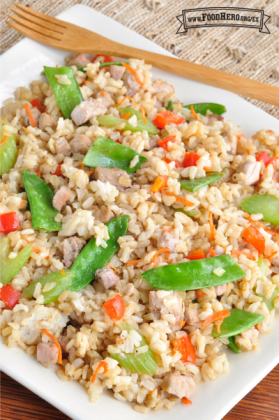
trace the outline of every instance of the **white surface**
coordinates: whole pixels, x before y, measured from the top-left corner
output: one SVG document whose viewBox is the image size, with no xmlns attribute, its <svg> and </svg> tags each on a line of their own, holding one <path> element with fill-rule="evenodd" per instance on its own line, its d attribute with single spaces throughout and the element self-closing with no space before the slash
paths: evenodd
<svg viewBox="0 0 279 420">
<path fill-rule="evenodd" d="M 275 366 L 279 361 L 279 319 L 278 315 L 273 325 L 274 333 L 260 337 L 261 349 L 253 352 L 238 354 L 229 351 L 230 372 L 209 383 L 200 383 L 194 396 L 192 406 L 176 405 L 172 411 L 162 410 L 148 414 L 154 419 L 167 420 L 173 418 L 180 420 L 184 420 L 186 416 L 192 420 L 219 420 Z M 143 415 L 132 410 L 131 405 L 118 402 L 109 391 L 104 392 L 98 404 L 90 404 L 86 391 L 78 383 L 70 382 L 61 382 L 52 370 L 45 369 L 31 356 L 26 355 L 20 348 L 9 349 L 0 342 L 0 368 L 10 376 L 24 385 L 75 420 L 87 420 L 97 418 L 104 420 L 110 420 L 118 417 L 122 420 L 143 420 Z M 215 102 L 224 104 L 227 109 L 226 118 L 232 119 L 234 123 L 240 125 L 244 134 L 250 136 L 260 129 L 271 129 L 279 133 L 279 121 L 232 93 L 188 80 L 156 69 L 153 74 L 156 78 L 161 77 L 174 85 L 180 101 L 185 103 L 202 102 Z M 1 81 L 0 88 L 1 100 L 11 96 L 15 87 L 21 85 L 28 86 L 29 82 L 40 77 L 43 64 L 57 64 L 62 65 L 66 53 L 46 47 L 31 40 L 25 38 L 0 57 Z M 95 31 L 118 42 L 167 55 L 171 55 L 159 46 L 92 9 L 82 5 L 77 5 L 58 15 L 62 19 Z"/>
</svg>

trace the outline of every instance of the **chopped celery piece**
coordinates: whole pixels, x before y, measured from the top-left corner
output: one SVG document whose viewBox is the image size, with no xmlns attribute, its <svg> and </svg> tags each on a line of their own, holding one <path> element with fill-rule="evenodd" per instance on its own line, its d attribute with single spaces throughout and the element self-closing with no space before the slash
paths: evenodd
<svg viewBox="0 0 279 420">
<path fill-rule="evenodd" d="M 10 125 L 7 120 L 2 120 L 0 127 L 0 175 L 2 175 L 9 172 L 9 171 L 15 164 L 17 157 L 17 149 L 15 135 L 12 133 L 6 133 L 4 127 L 6 125 Z M 5 139 L 6 136 L 6 141 Z"/>
<path fill-rule="evenodd" d="M 229 337 L 228 338 L 229 342 L 228 346 L 235 352 L 239 354 L 240 353 L 242 352 L 237 346 L 235 343 L 235 337 L 233 336 Z"/>
<path fill-rule="evenodd" d="M 148 347 L 148 351 L 139 354 L 133 353 L 127 353 L 122 355 L 118 353 L 110 353 L 111 357 L 119 362 L 120 366 L 121 366 L 130 371 L 135 373 L 142 374 L 155 375 L 158 370 L 158 366 L 156 356 L 152 350 Z M 134 327 L 124 322 L 120 322 L 119 325 L 121 331 L 128 330 L 126 331 L 134 330 L 138 332 Z M 141 346 L 147 345 L 146 341 L 142 336 Z"/>
<path fill-rule="evenodd" d="M 254 195 L 242 201 L 240 207 L 246 212 L 250 214 L 263 214 L 263 220 L 267 221 L 274 224 L 279 225 L 279 198 L 268 194 L 262 195 Z"/>
<path fill-rule="evenodd" d="M 9 281 L 15 277 L 15 276 L 26 263 L 30 257 L 33 248 L 33 244 L 28 245 L 21 250 L 14 259 L 9 259 L 8 256 L 12 250 L 11 246 L 11 242 L 8 236 L 4 236 L 0 241 L 0 260 L 1 264 L 0 275 L 0 282 L 5 286 Z"/>
<path fill-rule="evenodd" d="M 219 337 L 221 338 L 234 336 L 239 334 L 243 332 L 252 327 L 264 319 L 264 316 L 259 314 L 246 311 L 234 308 L 230 310 L 230 316 L 224 319 L 220 327 L 220 333 L 217 332 L 217 328 L 216 324 L 213 328 L 212 333 L 212 337 Z"/>
<path fill-rule="evenodd" d="M 258 260 L 257 264 L 260 269 L 262 274 L 265 276 L 266 276 L 267 272 L 267 266 L 268 268 L 267 264 L 266 259 L 261 255 Z"/>
<path fill-rule="evenodd" d="M 264 296 L 259 294 L 257 295 L 262 298 L 263 301 L 266 305 L 269 311 L 271 311 L 274 307 L 274 302 L 276 298 L 279 293 L 279 288 L 277 287 L 276 287 L 270 299 L 268 299 Z"/>
<path fill-rule="evenodd" d="M 67 270 L 62 273 L 60 271 L 48 274 L 30 284 L 27 288 L 25 288 L 22 294 L 22 297 L 28 299 L 32 298 L 36 286 L 39 282 L 41 285 L 41 292 L 44 296 L 44 300 L 43 304 L 48 304 L 48 303 L 56 301 L 61 293 L 69 288 L 75 275 L 74 271 Z M 44 288 L 48 283 L 50 287 L 53 286 L 50 290 L 44 292 Z"/>
</svg>

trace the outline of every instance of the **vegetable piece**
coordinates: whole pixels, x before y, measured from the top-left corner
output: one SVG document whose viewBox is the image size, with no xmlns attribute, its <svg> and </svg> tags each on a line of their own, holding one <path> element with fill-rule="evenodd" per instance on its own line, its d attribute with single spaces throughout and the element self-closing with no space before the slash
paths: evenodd
<svg viewBox="0 0 279 420">
<path fill-rule="evenodd" d="M 246 199 L 241 202 L 241 209 L 250 214 L 263 214 L 263 220 L 267 221 L 274 224 L 279 225 L 279 198 L 268 194 L 263 195 L 254 195 Z"/>
<path fill-rule="evenodd" d="M 5 125 L 11 125 L 5 120 L 1 120 L 0 125 L 0 175 L 2 175 L 9 172 L 10 170 L 15 164 L 17 157 L 17 150 L 15 134 L 11 133 L 5 133 Z"/>
<path fill-rule="evenodd" d="M 184 362 L 189 362 L 194 364 L 196 361 L 196 356 L 195 349 L 188 335 L 185 335 L 173 341 L 172 345 L 173 343 L 174 350 L 178 351 L 182 356 L 180 360 Z"/>
<path fill-rule="evenodd" d="M 206 258 L 205 257 L 204 251 L 200 248 L 199 249 L 191 250 L 187 257 L 187 259 L 192 260 L 190 261 L 194 260 L 198 260 Z"/>
<path fill-rule="evenodd" d="M 230 316 L 230 311 L 226 309 L 224 310 L 222 310 L 215 313 L 210 316 L 204 321 L 203 322 L 201 326 L 201 329 L 203 329 L 210 324 L 214 322 L 217 322 L 217 331 L 220 332 L 220 331 L 218 331 L 220 328 L 220 324 L 222 323 L 224 319 Z"/>
<path fill-rule="evenodd" d="M 141 274 L 141 275 L 152 287 L 164 290 L 178 290 L 176 291 L 203 289 L 201 288 L 216 286 L 243 278 L 246 274 L 239 265 L 237 265 L 233 258 L 228 255 L 215 256 L 216 257 L 164 266 L 151 269 Z M 223 276 L 219 277 L 212 272 L 216 267 L 221 267 L 226 271 Z"/>
<path fill-rule="evenodd" d="M 123 299 L 121 295 L 117 294 L 115 297 L 105 302 L 103 306 L 108 316 L 114 320 L 119 320 L 123 318 L 125 311 L 125 304 Z"/>
<path fill-rule="evenodd" d="M 264 319 L 264 316 L 255 313 L 251 313 L 246 311 L 234 308 L 230 310 L 230 316 L 225 319 L 222 324 L 220 333 L 217 332 L 216 325 L 213 329 L 212 334 L 213 337 L 219 337 L 221 338 L 234 336 L 239 334 L 244 331 L 252 327 Z"/>
<path fill-rule="evenodd" d="M 176 161 L 177 160 L 173 160 L 166 158 L 164 159 L 166 163 L 176 162 L 175 163 L 175 167 L 178 168 L 182 168 L 183 166 L 182 162 Z"/>
<path fill-rule="evenodd" d="M 157 261 L 157 257 L 160 253 L 164 253 L 165 252 L 167 257 L 168 263 L 168 264 L 170 263 L 169 259 L 170 253 L 170 249 L 168 247 L 164 247 L 164 248 L 159 249 L 154 255 L 152 259 L 152 261 L 155 267 L 156 267 Z"/>
<path fill-rule="evenodd" d="M 110 239 L 106 240 L 107 248 L 105 248 L 96 245 L 96 241 L 94 237 L 92 238 L 82 250 L 72 265 L 71 270 L 75 272 L 75 276 L 69 290 L 76 291 L 82 289 L 91 282 L 94 278 L 96 270 L 104 267 L 119 248 L 118 238 L 125 235 L 127 231 L 129 216 L 120 216 L 110 221 L 107 225 L 109 237 Z"/>
<path fill-rule="evenodd" d="M 241 353 L 242 352 L 237 346 L 235 343 L 235 337 L 233 336 L 229 337 L 228 338 L 229 343 L 228 345 L 233 351 L 237 353 Z"/>
<path fill-rule="evenodd" d="M 192 403 L 193 402 L 185 397 L 184 396 L 181 400 L 183 404 L 187 405 L 191 405 Z"/>
<path fill-rule="evenodd" d="M 118 361 L 121 366 L 130 371 L 135 373 L 142 374 L 155 375 L 158 370 L 158 366 L 156 357 L 153 351 L 149 347 L 146 352 L 137 354 L 135 353 L 125 353 L 125 357 L 121 354 L 117 353 L 110 353 L 110 357 Z M 123 332 L 125 330 L 129 332 L 132 330 L 134 330 L 139 333 L 134 327 L 121 321 L 118 325 Z M 142 336 L 142 340 L 140 344 L 141 347 L 148 344 L 146 340 Z"/>
<path fill-rule="evenodd" d="M 186 206 L 190 207 L 194 206 L 194 203 L 188 201 L 188 200 L 181 198 L 183 197 L 178 196 L 173 193 L 169 192 L 165 192 L 166 195 L 170 196 L 175 197 L 177 201 L 182 203 Z"/>
<path fill-rule="evenodd" d="M 261 271 L 264 276 L 266 276 L 267 272 L 267 268 L 268 266 L 265 258 L 261 255 L 260 256 L 258 260 L 257 264 Z"/>
<path fill-rule="evenodd" d="M 191 192 L 194 192 L 205 186 L 210 184 L 220 179 L 226 172 L 225 172 L 221 174 L 216 174 L 204 177 L 198 178 L 191 180 L 179 180 L 182 189 L 185 189 Z"/>
<path fill-rule="evenodd" d="M 167 105 L 166 110 L 173 111 L 173 101 L 169 101 Z"/>
<path fill-rule="evenodd" d="M 58 349 L 59 353 L 58 358 L 58 363 L 61 364 L 62 364 L 62 351 L 61 346 L 59 342 L 56 337 L 54 337 L 51 333 L 50 334 L 48 330 L 44 329 L 41 330 L 41 331 L 46 334 L 50 339 L 51 337 L 51 340 L 53 340 Z"/>
<path fill-rule="evenodd" d="M 30 102 L 33 107 L 37 107 L 37 108 L 40 112 L 41 107 L 40 100 L 39 98 L 36 98 L 31 101 Z"/>
<path fill-rule="evenodd" d="M 245 257 L 254 261 L 256 261 L 256 258 L 252 255 L 247 252 L 243 251 L 235 250 L 234 249 L 231 251 L 231 255 L 240 257 L 238 256 L 244 255 Z"/>
<path fill-rule="evenodd" d="M 99 166 L 103 168 L 117 168 L 125 170 L 128 173 L 132 173 L 136 171 L 142 164 L 142 163 L 147 161 L 147 158 L 141 155 L 134 150 L 130 148 L 116 142 L 103 137 L 99 136 L 95 142 L 94 142 L 85 156 L 83 160 L 83 164 L 91 167 L 95 168 Z M 135 156 L 138 156 L 139 160 L 137 164 L 134 167 L 130 168 L 130 164 L 132 160 Z"/>
<path fill-rule="evenodd" d="M 45 73 L 47 77 L 53 91 L 54 95 L 59 107 L 63 114 L 66 118 L 70 119 L 73 109 L 83 101 L 83 97 L 81 93 L 80 89 L 75 77 L 72 67 L 61 67 L 57 68 L 49 67 L 44 66 Z M 58 75 L 66 75 L 71 84 L 59 84 L 55 76 Z"/>
<path fill-rule="evenodd" d="M 260 152 L 260 153 L 256 155 L 256 160 L 260 162 L 261 161 L 263 161 L 264 165 L 267 166 L 269 161 L 270 161 L 270 158 L 268 154 L 264 151 Z"/>
<path fill-rule="evenodd" d="M 213 221 L 213 216 L 212 211 L 209 211 L 208 216 L 210 228 L 210 241 L 214 241 L 215 237 L 215 227 Z"/>
<path fill-rule="evenodd" d="M 158 128 L 163 129 L 167 125 L 173 124 L 177 125 L 185 123 L 185 119 L 170 111 L 166 110 L 167 111 L 163 111 L 157 115 L 155 119 L 152 121 L 154 125 Z"/>
<path fill-rule="evenodd" d="M 131 66 L 124 62 L 122 62 L 122 64 L 134 77 L 137 83 L 141 86 L 143 86 L 143 83 L 139 77 L 139 76 L 136 70 L 134 70 Z"/>
<path fill-rule="evenodd" d="M 261 297 L 263 302 L 265 303 L 269 311 L 271 311 L 274 307 L 274 302 L 277 297 L 277 296 L 279 293 L 279 289 L 277 286 L 272 294 L 270 299 L 268 299 L 264 296 L 259 294 L 257 296 Z"/>
<path fill-rule="evenodd" d="M 43 304 L 47 304 L 51 302 L 57 301 L 58 298 L 61 293 L 69 288 L 75 275 L 74 271 L 68 270 L 64 271 L 63 270 L 51 273 L 46 275 L 30 284 L 29 286 L 25 288 L 22 294 L 22 297 L 28 299 L 32 298 L 36 286 L 39 282 L 41 285 L 41 290 L 44 297 L 44 301 Z M 50 290 L 44 291 L 44 289 L 47 284 L 51 284 L 53 286 Z"/>
<path fill-rule="evenodd" d="M 16 212 L 8 212 L 10 213 L 5 213 L 1 215 L 0 216 L 0 232 L 7 234 L 14 231 L 18 228 L 19 224 L 18 217 Z"/>
<path fill-rule="evenodd" d="M 188 109 L 191 110 L 191 106 L 193 106 L 195 112 L 205 116 L 207 111 L 208 110 L 212 112 L 214 114 L 220 115 L 227 111 L 226 110 L 225 106 L 219 104 L 213 103 L 195 103 L 197 104 L 184 105 L 183 107 Z"/>
<path fill-rule="evenodd" d="M 168 142 L 174 143 L 176 140 L 176 136 L 170 136 L 161 140 L 159 140 L 157 144 L 161 147 L 167 151 L 168 149 Z"/>
<path fill-rule="evenodd" d="M 110 62 L 108 63 L 114 62 L 113 58 L 111 56 L 107 55 L 98 54 L 93 58 L 92 62 L 95 62 L 98 57 L 104 57 L 104 62 Z"/>
<path fill-rule="evenodd" d="M 194 107 L 192 104 L 190 108 L 192 114 L 195 119 L 198 119 L 198 116 L 194 109 Z"/>
<path fill-rule="evenodd" d="M 251 225 L 242 232 L 242 237 L 249 243 L 257 250 L 259 254 L 263 254 L 263 253 L 265 249 L 265 240 L 263 236 L 259 231 L 258 229 Z"/>
<path fill-rule="evenodd" d="M 198 215 L 199 213 L 199 212 L 193 209 L 193 210 L 186 211 L 182 208 L 175 208 L 172 206 L 170 207 L 176 212 L 181 212 L 185 214 L 190 217 L 194 217 Z"/>
<path fill-rule="evenodd" d="M 36 127 L 36 123 L 33 116 L 30 108 L 28 103 L 26 103 L 24 104 L 26 112 L 29 118 L 30 122 L 32 126 L 32 127 Z"/>
<path fill-rule="evenodd" d="M 182 164 L 184 168 L 186 168 L 192 166 L 196 166 L 197 162 L 200 158 L 202 156 L 200 156 L 194 152 L 190 152 L 185 154 Z"/>
<path fill-rule="evenodd" d="M 7 284 L 0 289 L 0 299 L 11 309 L 13 309 L 19 302 L 20 292 L 19 292 L 12 287 L 11 285 Z"/>
<path fill-rule="evenodd" d="M 48 185 L 40 178 L 34 174 L 29 172 L 25 169 L 23 169 L 22 174 L 25 190 L 27 194 L 31 210 L 32 223 L 32 227 L 35 229 L 47 231 L 49 232 L 54 231 L 60 231 L 62 228 L 62 223 L 58 222 L 54 220 L 59 212 L 53 208 L 52 202 L 54 195 L 52 188 Z"/>
<path fill-rule="evenodd" d="M 100 63 L 99 67 L 101 68 L 104 67 L 114 65 L 119 66 L 123 66 L 123 62 L 103 62 L 105 63 Z"/>
<path fill-rule="evenodd" d="M 104 360 L 100 362 L 97 367 L 94 374 L 93 375 L 91 379 L 91 383 L 94 383 L 96 379 L 97 375 L 102 367 L 103 369 L 103 374 L 107 373 L 108 369 L 108 364 Z"/>
<path fill-rule="evenodd" d="M 160 176 L 162 177 L 157 177 L 151 188 L 152 192 L 157 193 L 155 192 L 162 191 L 163 188 L 167 187 L 168 177 L 166 176 Z"/>
<path fill-rule="evenodd" d="M 4 236 L 0 241 L 0 260 L 1 264 L 0 275 L 0 282 L 5 286 L 10 280 L 14 278 L 19 271 L 27 262 L 31 254 L 33 248 L 33 244 L 28 245 L 21 250 L 14 259 L 7 258 L 12 250 L 11 246 L 11 242 L 8 236 Z"/>
</svg>

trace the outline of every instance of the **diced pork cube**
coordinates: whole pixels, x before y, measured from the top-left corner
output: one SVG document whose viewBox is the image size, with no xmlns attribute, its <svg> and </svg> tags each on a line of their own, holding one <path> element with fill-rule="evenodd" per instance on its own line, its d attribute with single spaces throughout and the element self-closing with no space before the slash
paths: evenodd
<svg viewBox="0 0 279 420">
<path fill-rule="evenodd" d="M 62 243 L 63 263 L 67 268 L 71 267 L 71 266 L 77 257 L 84 246 L 85 245 L 85 241 L 83 239 L 79 238 L 76 236 L 72 236 L 72 237 L 65 239 Z"/>
<path fill-rule="evenodd" d="M 150 291 L 149 295 L 149 299 L 150 313 L 151 311 L 156 319 L 162 319 L 162 315 L 174 315 L 175 321 L 174 323 L 169 323 L 170 328 L 174 332 L 179 330 L 182 328 L 185 315 L 185 306 L 181 297 L 178 292 L 174 292 L 164 297 L 158 297 L 158 292 Z"/>
<path fill-rule="evenodd" d="M 124 66 L 120 66 L 112 65 L 109 67 L 109 71 L 111 75 L 111 77 L 115 80 L 120 80 L 122 77 L 125 71 L 125 67 Z"/>
<path fill-rule="evenodd" d="M 65 137 L 59 137 L 58 139 L 54 140 L 54 144 L 55 148 L 57 154 L 62 154 L 67 157 L 70 156 L 71 152 L 71 148 L 68 142 Z"/>
<path fill-rule="evenodd" d="M 83 134 L 76 134 L 73 139 L 69 142 L 69 144 L 73 153 L 78 153 L 83 154 L 85 155 L 91 147 L 92 143 L 89 137 Z"/>
<path fill-rule="evenodd" d="M 135 95 L 139 90 L 140 88 L 140 84 L 136 81 L 135 77 L 131 74 L 129 74 L 125 82 L 125 86 L 127 87 L 127 91 L 126 95 L 131 97 Z"/>
<path fill-rule="evenodd" d="M 47 113 L 42 113 L 39 119 L 39 127 L 43 132 L 48 127 L 53 128 L 51 129 L 56 129 L 57 125 L 57 119 Z"/>
<path fill-rule="evenodd" d="M 105 206 L 101 206 L 94 211 L 94 217 L 102 223 L 106 224 L 107 223 L 114 218 L 115 218 L 115 214 L 109 209 Z"/>
<path fill-rule="evenodd" d="M 34 120 L 37 127 L 39 126 L 39 121 L 41 114 L 37 107 L 31 108 L 30 106 L 30 110 Z M 30 121 L 30 119 L 27 113 L 25 108 L 24 107 L 21 111 L 21 114 L 24 119 L 24 123 L 27 127 L 28 126 L 32 125 Z"/>
<path fill-rule="evenodd" d="M 239 165 L 236 171 L 238 173 L 244 173 L 246 176 L 245 180 L 242 181 L 243 184 L 249 186 L 247 185 L 252 185 L 256 183 L 260 178 L 261 164 L 261 162 L 253 162 L 247 161 Z"/>
<path fill-rule="evenodd" d="M 116 187 L 119 191 L 123 191 L 127 188 L 131 187 L 131 180 L 129 176 L 126 171 L 116 168 L 102 168 L 98 166 L 97 166 L 95 170 L 95 179 L 104 182 L 108 182 Z"/>
<path fill-rule="evenodd" d="M 189 309 L 186 309 L 187 322 L 189 325 L 193 325 L 200 322 L 200 320 L 198 316 L 198 311 L 197 309 L 193 309 L 187 308 Z"/>
<path fill-rule="evenodd" d="M 155 89 L 157 93 L 163 92 L 168 93 L 174 92 L 174 87 L 165 82 L 162 82 L 161 80 L 157 80 L 153 82 L 153 86 Z"/>
<path fill-rule="evenodd" d="M 114 286 L 120 279 L 118 275 L 110 268 L 109 267 L 105 267 L 101 269 L 98 269 L 95 274 L 95 280 L 96 280 L 106 289 L 108 289 Z"/>
<path fill-rule="evenodd" d="M 58 347 L 54 344 L 42 342 L 38 344 L 37 349 L 37 359 L 42 365 L 46 367 L 50 367 L 52 365 L 57 363 L 59 354 Z"/>
<path fill-rule="evenodd" d="M 75 107 L 71 114 L 72 119 L 77 126 L 79 126 L 84 123 L 91 119 L 92 117 L 96 116 L 103 115 L 106 113 L 107 109 L 105 105 L 101 102 L 98 100 L 91 100 L 93 99 L 86 101 L 82 101 L 80 104 Z"/>
<path fill-rule="evenodd" d="M 168 232 L 164 232 L 161 238 L 159 246 L 161 250 L 161 248 L 163 248 L 168 247 L 171 252 L 175 251 L 175 248 L 176 246 L 179 242 L 180 241 Z"/>
<path fill-rule="evenodd" d="M 78 54 L 75 56 L 70 58 L 68 62 L 68 66 L 72 66 L 83 67 L 90 63 L 90 60 L 83 54 Z"/>
<path fill-rule="evenodd" d="M 227 284 L 221 284 L 223 285 L 215 286 L 215 290 L 216 296 L 220 296 L 224 294 L 225 293 L 226 293 L 227 288 Z"/>
<path fill-rule="evenodd" d="M 193 378 L 183 375 L 182 375 L 178 372 L 174 372 L 169 375 L 168 382 L 167 392 L 181 398 L 185 397 L 185 398 L 189 399 L 193 396 L 196 386 L 196 384 Z"/>
<path fill-rule="evenodd" d="M 220 115 L 216 114 L 211 114 L 209 115 L 208 116 L 208 120 L 209 126 L 212 122 L 213 123 L 216 121 L 222 121 L 222 122 L 224 121 L 224 117 Z"/>
<path fill-rule="evenodd" d="M 63 185 L 55 194 L 53 198 L 53 206 L 56 210 L 60 211 L 70 197 L 72 193 L 72 192 L 68 187 Z"/>
<path fill-rule="evenodd" d="M 108 108 L 114 105 L 115 103 L 111 96 L 108 92 L 102 91 L 97 94 L 97 98 L 99 98 L 101 99 L 103 104 Z"/>
</svg>

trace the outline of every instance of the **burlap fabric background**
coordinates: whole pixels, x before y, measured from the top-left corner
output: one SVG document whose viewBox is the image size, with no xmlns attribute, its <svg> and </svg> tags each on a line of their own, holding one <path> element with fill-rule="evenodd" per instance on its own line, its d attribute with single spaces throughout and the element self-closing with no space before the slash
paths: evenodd
<svg viewBox="0 0 279 420">
<path fill-rule="evenodd" d="M 279 0 L 257 0 L 253 1 L 225 0 L 141 0 L 17 0 L 21 4 L 26 5 L 44 13 L 54 16 L 73 5 L 80 3 L 89 6 L 121 23 L 170 51 L 180 58 L 250 78 L 279 87 Z M 271 35 L 261 34 L 258 30 L 241 28 L 211 28 L 191 29 L 188 34 L 176 35 L 179 24 L 175 17 L 184 9 L 196 7 L 211 7 L 218 6 L 242 7 L 264 9 L 265 13 L 271 16 L 268 25 Z M 7 14 L 14 3 L 12 0 L 0 0 L 1 6 L 1 52 L 5 51 L 23 37 L 5 23 Z M 279 118 L 279 108 L 254 100 L 249 100 L 275 117 Z M 214 97 L 208 99 L 214 101 Z"/>
</svg>

